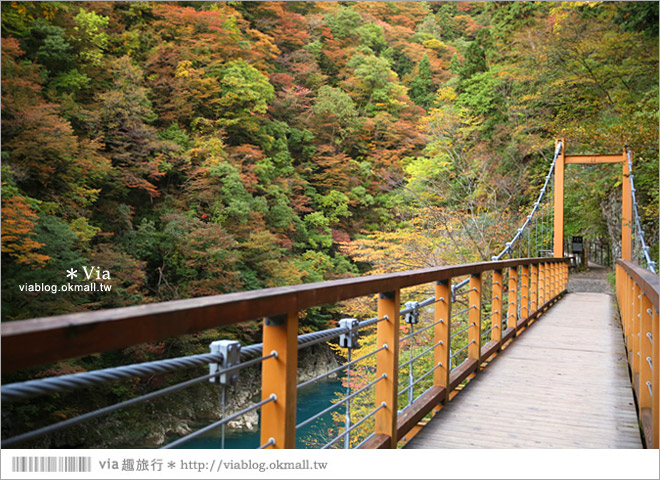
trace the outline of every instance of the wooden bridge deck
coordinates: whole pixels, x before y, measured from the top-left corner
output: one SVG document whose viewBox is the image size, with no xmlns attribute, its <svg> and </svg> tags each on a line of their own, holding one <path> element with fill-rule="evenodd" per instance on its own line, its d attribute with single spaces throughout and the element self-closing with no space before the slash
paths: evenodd
<svg viewBox="0 0 660 480">
<path fill-rule="evenodd" d="M 408 444 L 405 448 L 638 448 L 642 447 L 620 325 L 612 315 L 611 296 L 600 293 L 569 293 L 519 337 L 427 424 Z"/>
</svg>

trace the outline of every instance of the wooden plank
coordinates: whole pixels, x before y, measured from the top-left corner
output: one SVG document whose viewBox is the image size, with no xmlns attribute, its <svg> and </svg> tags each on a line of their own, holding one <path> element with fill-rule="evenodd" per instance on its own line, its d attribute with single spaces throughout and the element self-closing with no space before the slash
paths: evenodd
<svg viewBox="0 0 660 480">
<path fill-rule="evenodd" d="M 565 427 L 554 430 L 534 430 L 528 429 L 529 425 L 527 422 L 514 432 L 503 430 L 507 424 L 491 425 L 496 428 L 485 429 L 478 425 L 470 425 L 457 428 L 452 425 L 452 430 L 439 435 L 426 437 L 440 444 L 444 442 L 457 443 L 464 442 L 466 438 L 473 443 L 473 447 L 487 448 L 506 448 L 506 443 L 513 440 L 532 444 L 539 448 L 640 448 L 640 443 L 624 438 L 617 432 L 608 432 L 588 430 L 572 430 L 568 436 Z"/>
<path fill-rule="evenodd" d="M 293 304 L 301 311 L 311 307 L 437 281 L 449 278 L 519 265 L 523 263 L 534 264 L 541 262 L 561 262 L 566 260 L 550 258 L 531 258 L 440 267 L 291 286 L 266 289 L 104 310 L 9 322 L 3 322 L 0 326 L 2 346 L 2 371 L 6 372 L 54 361 L 123 348 L 142 343 L 151 342 L 260 318 L 285 314 Z"/>
<path fill-rule="evenodd" d="M 422 436 L 418 432 L 418 440 L 413 442 L 427 446 L 445 441 L 459 441 L 463 439 L 475 440 L 479 446 L 497 445 L 509 439 L 525 439 L 536 442 L 540 442 L 539 447 L 550 448 L 549 443 L 556 443 L 560 442 L 566 445 L 580 443 L 588 443 L 596 447 L 604 448 L 611 447 L 615 441 L 619 446 L 625 445 L 631 448 L 641 448 L 638 429 L 635 424 L 623 429 L 605 429 L 577 423 L 556 423 L 519 416 L 504 416 L 493 419 L 487 416 L 471 417 L 469 422 L 455 414 L 447 416 L 443 410 L 436 417 L 438 421 L 443 423 L 444 429 L 429 433 L 427 429 Z"/>
<path fill-rule="evenodd" d="M 518 416 L 501 416 L 491 419 L 483 415 L 470 418 L 478 421 L 465 422 L 456 414 L 446 415 L 441 412 L 439 415 L 447 426 L 451 426 L 451 429 L 447 428 L 442 432 L 435 432 L 434 435 L 444 435 L 448 436 L 457 432 L 470 434 L 471 433 L 488 432 L 489 436 L 494 437 L 510 435 L 523 436 L 531 433 L 530 438 L 550 437 L 561 438 L 567 438 L 566 428 L 570 428 L 571 438 L 574 432 L 576 437 L 591 438 L 595 435 L 615 435 L 626 441 L 640 445 L 638 428 L 636 422 L 622 428 L 605 428 L 598 426 L 564 422 L 556 422 L 548 421 L 549 417 L 541 418 L 530 418 Z M 522 426 L 521 430 L 506 428 L 511 425 Z M 634 439 L 628 437 L 632 433 L 638 437 Z"/>
<path fill-rule="evenodd" d="M 627 367 L 620 328 L 613 320 L 609 296 L 601 294 L 568 294 L 545 314 L 543 322 L 535 323 L 478 375 L 407 444 L 407 448 L 641 448 L 641 441 Z M 514 398 L 515 408 L 510 407 Z"/>
<path fill-rule="evenodd" d="M 486 360 L 499 350 L 501 345 L 500 341 L 492 340 L 482 347 L 481 352 L 480 362 L 484 362 Z"/>
<path fill-rule="evenodd" d="M 502 341 L 503 344 L 515 336 L 516 332 L 516 328 L 509 328 L 503 332 Z"/>
<path fill-rule="evenodd" d="M 446 389 L 442 387 L 433 386 L 400 414 L 397 421 L 397 440 L 401 439 L 421 420 L 435 407 L 445 400 L 446 394 Z"/>
<path fill-rule="evenodd" d="M 627 162 L 626 157 L 619 154 L 611 154 L 607 155 L 566 155 L 564 158 L 564 164 L 590 164 L 613 163 L 620 163 Z"/>
<path fill-rule="evenodd" d="M 389 436 L 384 434 L 376 434 L 365 442 L 359 449 L 386 449 L 390 448 L 391 440 Z"/>
<path fill-rule="evenodd" d="M 477 360 L 473 359 L 468 359 L 450 373 L 450 390 L 453 390 L 459 385 L 471 374 L 477 370 L 478 364 Z"/>
</svg>

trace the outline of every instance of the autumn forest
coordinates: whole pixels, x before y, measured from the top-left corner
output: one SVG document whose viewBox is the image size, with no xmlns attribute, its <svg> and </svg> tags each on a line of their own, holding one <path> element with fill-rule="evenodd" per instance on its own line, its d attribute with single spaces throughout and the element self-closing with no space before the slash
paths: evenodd
<svg viewBox="0 0 660 480">
<path fill-rule="evenodd" d="M 565 138 L 572 153 L 619 153 L 625 144 L 635 152 L 635 170 L 640 210 L 653 258 L 658 259 L 658 3 L 646 2 L 139 2 L 2 2 L 2 321 L 85 311 L 490 259 L 521 223 L 535 199 L 553 156 L 555 138 Z M 566 234 L 606 240 L 617 250 L 621 172 L 609 165 L 576 168 L 567 173 Z M 68 270 L 93 265 L 110 274 L 111 292 L 24 292 L 21 285 L 66 283 Z M 305 332 L 336 325 L 337 313 L 331 306 L 307 310 L 300 324 Z M 133 362 L 163 353 L 165 343 L 123 352 Z M 209 351 L 204 337 L 176 345 L 179 353 Z M 259 338 L 257 323 L 229 334 L 247 343 Z M 77 371 L 81 366 L 65 365 L 54 372 Z"/>
</svg>

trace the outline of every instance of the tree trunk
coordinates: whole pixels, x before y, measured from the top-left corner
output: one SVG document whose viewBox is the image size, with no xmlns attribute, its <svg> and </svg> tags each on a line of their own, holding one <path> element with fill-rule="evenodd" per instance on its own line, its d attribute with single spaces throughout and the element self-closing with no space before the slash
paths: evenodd
<svg viewBox="0 0 660 480">
<path fill-rule="evenodd" d="M 622 207 L 621 202 L 621 193 L 620 189 L 612 189 L 608 195 L 601 202 L 601 210 L 607 225 L 608 235 L 612 253 L 612 257 L 613 263 L 616 259 L 621 258 L 621 211 Z"/>
</svg>

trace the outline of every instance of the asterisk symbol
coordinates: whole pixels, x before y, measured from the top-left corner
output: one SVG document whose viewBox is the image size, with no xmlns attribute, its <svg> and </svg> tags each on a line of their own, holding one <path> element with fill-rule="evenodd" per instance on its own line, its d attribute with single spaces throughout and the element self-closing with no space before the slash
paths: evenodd
<svg viewBox="0 0 660 480">
<path fill-rule="evenodd" d="M 69 279 L 77 278 L 77 270 L 76 270 L 72 268 L 68 270 L 67 271 L 67 277 L 71 278 Z"/>
<path fill-rule="evenodd" d="M 168 468 L 172 469 L 175 468 L 176 464 L 174 461 L 170 461 L 169 463 L 168 461 Z"/>
</svg>

